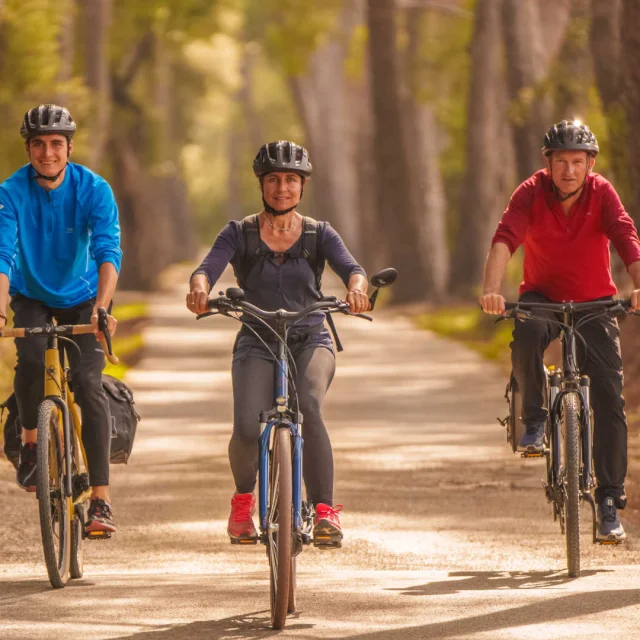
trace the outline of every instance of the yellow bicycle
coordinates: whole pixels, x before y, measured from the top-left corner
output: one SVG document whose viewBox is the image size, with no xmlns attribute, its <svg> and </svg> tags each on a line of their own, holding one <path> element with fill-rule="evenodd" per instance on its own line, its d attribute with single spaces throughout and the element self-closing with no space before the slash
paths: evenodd
<svg viewBox="0 0 640 640">
<path fill-rule="evenodd" d="M 48 576 L 53 588 L 63 588 L 69 578 L 80 578 L 83 574 L 83 538 L 109 538 L 111 533 L 99 531 L 85 534 L 86 503 L 91 494 L 86 456 L 82 441 L 82 428 L 81 417 L 71 389 L 71 377 L 64 348 L 60 347 L 59 340 L 78 346 L 67 336 L 94 332 L 93 324 L 63 325 L 48 324 L 42 327 L 5 329 L 0 332 L 1 338 L 46 338 L 44 385 L 45 397 L 38 407 L 36 493 L 38 501 L 43 549 Z M 103 344 L 108 360 L 116 365 L 119 359 L 113 355 L 107 324 L 107 311 L 100 308 L 98 325 L 104 336 Z"/>
</svg>

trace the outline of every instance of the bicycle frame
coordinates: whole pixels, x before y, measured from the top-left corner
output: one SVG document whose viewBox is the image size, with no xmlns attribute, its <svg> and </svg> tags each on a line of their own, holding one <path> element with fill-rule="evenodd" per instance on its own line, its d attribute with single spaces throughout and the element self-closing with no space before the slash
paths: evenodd
<svg viewBox="0 0 640 640">
<path fill-rule="evenodd" d="M 302 416 L 301 412 L 292 412 L 288 404 L 288 364 L 284 334 L 285 323 L 284 318 L 276 318 L 276 331 L 283 339 L 278 341 L 278 351 L 275 369 L 275 406 L 269 411 L 263 411 L 260 415 L 259 462 L 259 505 L 260 527 L 262 533 L 263 541 L 268 529 L 267 513 L 269 480 L 269 457 L 274 429 L 287 428 L 290 432 L 293 439 L 292 446 L 292 493 L 294 530 L 299 531 L 302 526 L 302 462 L 303 440 L 301 432 Z"/>
<path fill-rule="evenodd" d="M 59 347 L 59 337 L 50 334 L 47 338 L 47 344 L 45 352 L 45 398 L 54 402 L 62 415 L 62 440 L 64 444 L 65 465 L 68 470 L 72 469 L 71 463 L 73 434 L 71 429 L 70 418 L 72 419 L 80 452 L 77 462 L 82 464 L 83 468 L 78 472 L 85 472 L 88 467 L 82 437 L 82 426 L 80 414 L 74 401 L 74 397 L 69 385 L 69 371 L 65 364 L 65 357 L 64 350 Z M 83 502 L 89 498 L 91 489 L 87 486 L 83 488 L 79 495 L 73 498 L 73 488 L 72 475 L 69 471 L 65 476 L 65 497 L 71 497 L 74 506 Z"/>
</svg>

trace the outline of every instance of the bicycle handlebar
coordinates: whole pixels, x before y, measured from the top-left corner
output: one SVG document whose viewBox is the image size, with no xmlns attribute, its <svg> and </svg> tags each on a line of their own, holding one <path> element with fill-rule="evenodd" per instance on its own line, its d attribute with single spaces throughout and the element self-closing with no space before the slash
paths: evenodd
<svg viewBox="0 0 640 640">
<path fill-rule="evenodd" d="M 505 307 L 506 311 L 512 311 L 520 309 L 525 311 L 530 310 L 552 311 L 561 313 L 566 312 L 577 312 L 592 311 L 608 309 L 613 309 L 617 307 L 626 310 L 631 309 L 631 303 L 630 299 L 614 299 L 612 300 L 602 300 L 576 303 L 572 302 L 553 303 L 551 302 L 506 302 Z"/>
<path fill-rule="evenodd" d="M 294 312 L 282 309 L 275 311 L 265 311 L 254 305 L 243 300 L 233 300 L 225 295 L 209 300 L 207 305 L 209 309 L 214 309 L 223 314 L 234 311 L 241 312 L 247 311 L 265 320 L 274 319 L 297 320 L 301 319 L 315 312 L 320 311 L 327 313 L 334 313 L 338 312 L 372 321 L 372 317 L 359 313 L 352 313 L 349 309 L 349 304 L 334 297 L 326 297 L 300 311 Z M 197 316 L 198 319 L 212 315 L 211 311 Z"/>
<path fill-rule="evenodd" d="M 0 331 L 0 338 L 20 338 L 41 337 L 58 336 L 63 337 L 71 335 L 90 334 L 95 332 L 95 327 L 91 324 L 63 325 L 57 325 L 49 324 L 41 327 L 23 328 L 5 328 Z M 106 310 L 99 309 L 99 327 L 105 338 L 98 338 L 104 349 L 107 359 L 113 364 L 119 364 L 119 358 L 113 354 L 111 343 L 111 337 L 106 324 Z M 104 315 L 100 312 L 104 311 Z"/>
</svg>

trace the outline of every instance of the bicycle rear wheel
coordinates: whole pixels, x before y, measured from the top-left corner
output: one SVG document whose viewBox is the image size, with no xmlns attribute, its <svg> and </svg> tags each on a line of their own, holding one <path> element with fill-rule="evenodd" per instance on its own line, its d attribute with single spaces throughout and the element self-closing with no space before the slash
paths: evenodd
<svg viewBox="0 0 640 640">
<path fill-rule="evenodd" d="M 278 428 L 275 434 L 271 460 L 269 495 L 267 514 L 267 539 L 270 574 L 271 621 L 273 629 L 281 629 L 285 626 L 290 597 L 292 556 L 292 481 L 291 438 L 288 428 Z"/>
<path fill-rule="evenodd" d="M 579 484 L 580 472 L 580 439 L 578 401 L 575 393 L 569 393 L 563 397 L 564 456 L 565 477 L 564 479 L 565 497 L 566 546 L 568 573 L 570 577 L 578 577 L 580 573 L 580 488 Z"/>
<path fill-rule="evenodd" d="M 50 582 L 55 589 L 64 587 L 69 576 L 70 558 L 70 528 L 72 508 L 71 497 L 65 497 L 64 491 L 65 466 L 63 440 L 62 417 L 55 403 L 50 400 L 44 400 L 40 405 L 38 411 L 37 438 L 37 494 L 39 509 L 41 533 L 45 562 Z"/>
</svg>

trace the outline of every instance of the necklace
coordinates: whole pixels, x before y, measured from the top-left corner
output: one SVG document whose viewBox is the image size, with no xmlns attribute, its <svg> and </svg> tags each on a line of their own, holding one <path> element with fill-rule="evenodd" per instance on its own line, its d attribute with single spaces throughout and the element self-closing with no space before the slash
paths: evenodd
<svg viewBox="0 0 640 640">
<path fill-rule="evenodd" d="M 275 225 L 265 216 L 264 219 L 267 224 L 273 229 L 277 231 L 284 232 L 289 232 L 294 230 L 295 229 L 295 225 L 293 223 L 291 227 L 279 227 Z"/>
</svg>

